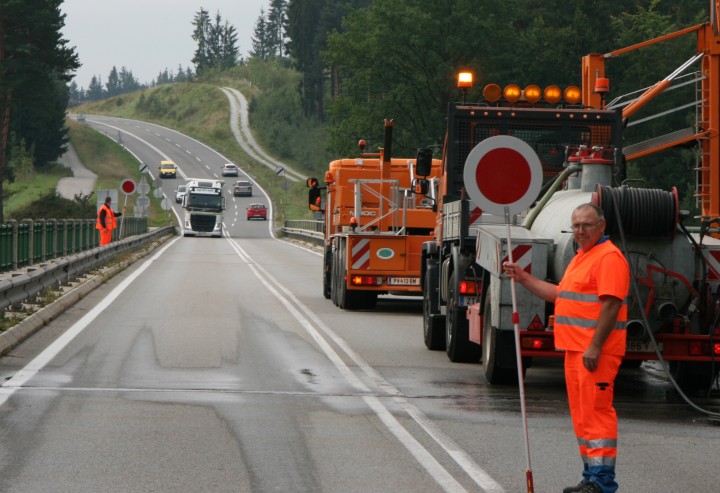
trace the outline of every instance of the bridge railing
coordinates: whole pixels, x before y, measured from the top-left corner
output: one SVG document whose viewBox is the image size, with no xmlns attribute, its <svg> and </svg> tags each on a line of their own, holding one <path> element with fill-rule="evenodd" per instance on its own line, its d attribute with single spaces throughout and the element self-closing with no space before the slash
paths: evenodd
<svg viewBox="0 0 720 493">
<path fill-rule="evenodd" d="M 52 259 L 44 260 L 14 271 L 0 275 L 0 310 L 22 302 L 35 296 L 43 290 L 74 279 L 86 273 L 103 266 L 114 260 L 119 254 L 137 249 L 166 235 L 175 234 L 175 229 L 172 225 L 161 228 L 156 228 L 151 231 L 133 235 L 110 243 L 104 246 L 96 246 L 80 251 L 70 252 Z M 71 230 L 71 234 L 65 237 L 82 238 L 83 233 L 76 230 Z"/>
<path fill-rule="evenodd" d="M 36 220 L 27 219 L 18 222 L 13 220 L 0 224 L 0 273 L 14 270 L 53 259 L 67 256 L 94 248 L 99 245 L 99 236 L 95 227 L 96 219 L 58 219 Z M 147 218 L 125 217 L 123 221 L 123 238 L 145 233 L 148 229 Z M 113 241 L 118 241 L 120 232 L 117 227 L 113 232 Z"/>
<path fill-rule="evenodd" d="M 305 241 L 318 245 L 323 245 L 324 241 L 324 235 L 323 231 L 324 225 L 324 221 L 310 220 L 286 220 L 281 230 L 284 235 L 288 237 Z"/>
</svg>

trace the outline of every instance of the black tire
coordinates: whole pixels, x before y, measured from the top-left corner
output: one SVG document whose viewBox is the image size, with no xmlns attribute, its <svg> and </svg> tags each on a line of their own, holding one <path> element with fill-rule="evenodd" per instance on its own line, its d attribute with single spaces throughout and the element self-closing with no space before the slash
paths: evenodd
<svg viewBox="0 0 720 493">
<path fill-rule="evenodd" d="M 445 320 L 439 313 L 439 303 L 437 290 L 438 284 L 438 280 L 437 265 L 428 265 L 425 276 L 423 287 L 423 324 L 424 342 L 428 350 L 445 350 Z"/>
<path fill-rule="evenodd" d="M 454 362 L 479 362 L 481 355 L 480 346 L 474 343 L 469 340 L 469 324 L 466 318 L 466 309 L 459 306 L 458 302 L 457 283 L 456 271 L 452 273 L 449 281 L 445 323 L 445 340 L 446 352 L 450 360 Z"/>
<path fill-rule="evenodd" d="M 332 257 L 331 284 L 331 300 L 335 306 L 339 306 L 339 292 L 340 286 L 338 280 L 339 261 L 338 254 L 338 249 L 336 244 L 336 248 L 332 252 Z"/>
<path fill-rule="evenodd" d="M 495 385 L 518 385 L 518 379 L 517 366 L 511 367 L 499 367 L 499 356 L 500 346 L 498 343 L 498 329 L 492 326 L 491 317 L 491 305 L 489 296 L 486 300 L 483 316 L 483 343 L 482 348 L 483 370 L 484 375 L 488 383 Z"/>
<path fill-rule="evenodd" d="M 323 266 L 323 295 L 325 299 L 330 299 L 332 292 L 332 248 L 326 246 L 325 250 Z"/>
<path fill-rule="evenodd" d="M 339 243 L 339 247 L 337 257 L 338 261 L 336 270 L 337 274 L 337 295 L 338 307 L 342 309 L 346 309 L 347 299 L 346 263 L 345 246 L 344 241 L 340 240 Z"/>
</svg>

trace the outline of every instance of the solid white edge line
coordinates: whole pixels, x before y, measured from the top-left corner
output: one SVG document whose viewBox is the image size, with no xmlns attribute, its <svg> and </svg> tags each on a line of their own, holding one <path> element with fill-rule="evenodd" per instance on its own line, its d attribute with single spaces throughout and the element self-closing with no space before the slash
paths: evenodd
<svg viewBox="0 0 720 493">
<path fill-rule="evenodd" d="M 340 337 L 314 314 L 310 308 L 305 305 L 261 267 L 257 266 L 267 278 L 272 280 L 284 294 L 310 318 L 325 335 L 331 339 L 379 388 L 391 395 L 396 396 L 395 400 L 406 413 L 421 426 L 432 439 L 436 441 L 457 464 L 487 493 L 504 493 L 504 489 L 461 448 L 456 442 L 446 435 L 418 408 L 405 398 L 400 396 L 400 391 L 384 378 Z M 243 251 L 245 258 L 249 261 L 250 257 Z M 310 253 L 321 255 L 316 252 L 310 251 Z M 300 248 L 304 248 L 297 245 L 292 245 Z"/>
<path fill-rule="evenodd" d="M 313 321 L 333 340 L 340 339 L 328 328 L 318 321 L 310 309 L 289 292 L 266 270 L 252 261 L 252 259 L 232 238 L 229 242 L 255 275 L 266 287 L 288 310 L 291 314 L 317 343 L 328 358 L 353 387 L 364 392 L 371 391 L 348 366 L 313 325 Z M 403 426 L 380 400 L 371 396 L 365 396 L 364 400 L 387 428 L 406 448 L 445 491 L 461 492 L 467 491 Z M 433 434 L 428 433 L 468 474 L 477 483 L 488 493 L 501 493 L 505 491 L 465 454 L 474 467 L 468 467 L 465 458 L 457 452 L 462 450 L 456 445 L 451 449 L 447 447 L 447 443 L 453 443 L 448 437 L 441 441 L 437 440 L 442 434 L 436 427 Z M 416 407 L 413 413 L 407 414 L 427 431 L 428 430 L 417 418 L 423 415 L 425 424 L 430 421 Z M 391 384 L 385 382 L 379 386 L 385 390 L 392 388 L 391 395 L 400 393 Z M 354 353 L 345 351 L 348 347 L 345 343 L 341 348 L 352 358 Z M 293 304 L 298 306 L 307 316 L 301 314 Z M 403 406 L 415 407 L 406 402 Z M 376 374 L 378 379 L 383 379 Z M 478 471 L 483 472 L 479 476 Z"/>
</svg>

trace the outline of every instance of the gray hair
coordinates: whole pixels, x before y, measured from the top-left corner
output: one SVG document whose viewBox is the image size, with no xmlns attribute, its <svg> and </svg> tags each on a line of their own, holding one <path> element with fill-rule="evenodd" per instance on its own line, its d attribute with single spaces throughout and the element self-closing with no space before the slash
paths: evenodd
<svg viewBox="0 0 720 493">
<path fill-rule="evenodd" d="M 604 213 L 602 208 L 592 203 L 583 203 L 575 208 L 573 212 L 583 209 L 587 209 L 588 208 L 593 209 L 596 213 L 598 217 L 599 220 L 605 220 L 605 218 Z"/>
</svg>

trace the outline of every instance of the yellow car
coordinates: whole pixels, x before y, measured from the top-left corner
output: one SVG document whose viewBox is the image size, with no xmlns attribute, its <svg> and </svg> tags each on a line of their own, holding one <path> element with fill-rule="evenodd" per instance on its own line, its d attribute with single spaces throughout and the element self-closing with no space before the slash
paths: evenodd
<svg viewBox="0 0 720 493">
<path fill-rule="evenodd" d="M 159 176 L 162 178 L 176 178 L 177 171 L 177 167 L 175 163 L 171 161 L 161 161 L 159 168 Z"/>
</svg>

